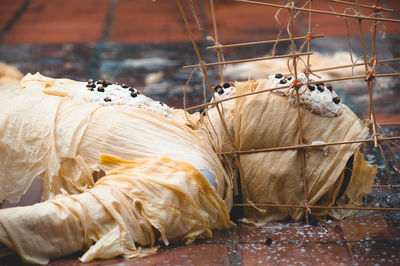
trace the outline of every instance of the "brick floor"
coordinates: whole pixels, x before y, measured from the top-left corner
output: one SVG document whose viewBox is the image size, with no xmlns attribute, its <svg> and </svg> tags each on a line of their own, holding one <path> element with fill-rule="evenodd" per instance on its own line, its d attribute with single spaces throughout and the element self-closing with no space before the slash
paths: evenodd
<svg viewBox="0 0 400 266">
<path fill-rule="evenodd" d="M 110 37 L 108 41 L 121 43 L 162 42 L 182 42 L 189 41 L 188 35 L 184 24 L 174 0 L 153 1 L 143 0 L 134 1 L 126 0 L 121 0 L 118 4 L 110 32 Z M 194 35 L 197 41 L 202 37 L 197 30 Z M 189 23 L 194 27 L 194 21 L 192 18 Z"/>
<path fill-rule="evenodd" d="M 120 0 L 116 1 L 108 0 L 88 0 L 84 1 L 56 0 L 51 1 L 41 0 L 29 1 L 29 6 L 22 15 L 5 34 L 2 44 L 42 44 L 98 42 L 102 38 L 107 22 L 110 26 L 107 42 L 127 43 L 150 42 L 176 42 L 189 41 L 185 28 L 174 0 L 153 1 L 147 0 Z M 279 24 L 272 18 L 278 9 L 223 0 L 217 0 L 215 4 L 216 18 L 219 31 L 220 40 L 225 43 L 250 40 L 269 39 L 274 39 L 278 32 Z M 182 1 L 196 40 L 200 40 L 209 34 L 214 35 L 208 1 Z M 319 25 L 316 32 L 323 32 L 328 36 L 344 36 L 346 32 L 346 27 L 343 19 L 339 24 L 334 16 L 315 14 L 312 22 Z M 3 0 L 0 9 L 0 30 L 5 26 L 26 1 L 20 0 Z M 295 31 L 299 34 L 307 32 L 308 15 L 304 13 L 299 16 Z M 400 32 L 399 24 L 386 23 L 386 31 L 391 34 Z M 330 11 L 325 1 L 314 1 L 314 8 Z M 350 34 L 356 36 L 359 32 L 357 24 L 353 19 L 350 23 Z M 286 25 L 288 18 L 287 12 L 283 9 L 278 17 L 281 24 Z M 385 1 L 385 6 L 399 10 L 399 4 L 396 0 Z M 332 3 L 332 7 L 339 12 L 343 12 L 348 6 Z M 364 31 L 369 34 L 371 22 L 363 21 Z M 368 9 L 362 8 L 361 12 L 367 15 L 371 13 Z M 385 13 L 385 17 L 399 18 L 398 16 Z M 285 2 L 281 0 L 273 0 L 272 3 L 281 4 Z M 265 23 L 261 18 L 269 18 L 269 22 Z M 286 34 L 286 30 L 283 25 L 283 38 Z M 109 9 L 113 2 L 116 9 Z M 196 14 L 198 22 L 194 18 L 191 14 Z M 371 3 L 365 0 L 360 3 Z M 306 1 L 298 1 L 300 5 Z M 201 31 L 197 30 L 199 24 Z M 109 16 L 110 21 L 106 22 Z"/>
<path fill-rule="evenodd" d="M 364 211 L 348 220 L 323 223 L 316 225 L 307 225 L 300 223 L 270 223 L 257 228 L 252 226 L 241 224 L 237 227 L 227 231 L 215 232 L 215 236 L 211 239 L 205 240 L 199 240 L 188 246 L 182 245 L 162 247 L 157 254 L 138 259 L 126 259 L 118 258 L 107 260 L 96 260 L 86 265 L 222 265 L 319 265 L 323 264 L 332 265 L 372 265 L 376 264 L 383 265 L 398 265 L 400 261 L 400 241 L 398 228 L 400 220 L 385 220 L 380 212 Z M 49 265 L 55 266 L 64 265 L 79 265 L 78 255 L 75 255 L 51 261 Z M 0 258 L 0 264 L 4 265 L 23 264 L 17 257 Z M 268 237 L 273 240 L 269 245 L 265 241 Z M 389 233 L 394 230 L 395 234 Z"/>
<path fill-rule="evenodd" d="M 25 1 L 26 0 L 4 0 L 1 2 L 0 9 L 0 29 L 3 29 L 7 24 L 13 17 L 14 15 L 21 7 Z"/>
<path fill-rule="evenodd" d="M 75 43 L 96 42 L 100 40 L 102 35 L 110 0 L 87 0 L 78 2 L 67 0 L 54 0 L 50 1 L 42 0 L 34 0 L 29 6 L 25 12 L 5 36 L 3 40 L 3 44 L 34 44 Z"/>
</svg>

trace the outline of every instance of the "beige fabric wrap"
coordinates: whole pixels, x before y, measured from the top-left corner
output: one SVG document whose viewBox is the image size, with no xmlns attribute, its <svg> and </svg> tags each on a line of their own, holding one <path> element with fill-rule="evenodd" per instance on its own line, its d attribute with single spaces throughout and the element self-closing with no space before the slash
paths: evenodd
<svg viewBox="0 0 400 266">
<path fill-rule="evenodd" d="M 86 248 L 96 241 L 95 250 L 85 254 L 83 261 L 129 253 L 136 243 L 150 246 L 154 243 L 153 230 L 160 232 L 164 241 L 182 239 L 190 241 L 199 236 L 210 236 L 210 230 L 231 227 L 228 214 L 232 203 L 231 181 L 202 130 L 198 130 L 183 119 L 183 112 L 175 111 L 169 118 L 130 106 L 104 106 L 92 103 L 83 103 L 77 99 L 78 91 L 85 87 L 85 83 L 64 79 L 52 79 L 36 74 L 26 76 L 21 83 L 21 88 L 0 87 L 0 94 L 3 100 L 0 110 L 0 200 L 18 201 L 19 197 L 28 189 L 35 176 L 42 174 L 42 199 L 49 201 L 29 207 L 0 210 L 0 242 L 17 252 L 27 262 L 44 263 L 46 259 L 64 255 Z M 106 164 L 101 164 L 100 160 L 102 153 L 130 160 L 142 159 L 150 164 L 145 171 L 132 169 L 123 173 L 127 181 L 109 177 L 101 179 L 96 184 L 96 172 L 105 171 L 108 175 L 112 169 Z M 156 200 L 165 210 L 161 211 L 152 207 L 145 214 L 139 205 L 148 206 Z M 215 188 L 205 185 L 208 181 L 199 170 L 208 170 L 215 183 Z M 134 189 L 140 203 L 135 203 L 125 191 Z M 82 233 L 87 234 L 85 221 L 92 226 L 91 242 Z M 123 226 L 121 219 L 138 219 L 135 225 Z M 176 171 L 160 163 L 170 159 L 170 164 L 177 167 Z M 80 195 L 57 197 L 61 192 Z M 182 173 L 181 164 L 191 171 Z M 156 171 L 157 166 L 166 172 Z M 7 249 L 3 247 L 0 252 L 6 253 Z M 135 249 L 134 253 L 146 254 Z M 198 220 L 200 225 L 193 225 Z"/>
<path fill-rule="evenodd" d="M 191 165 L 166 158 L 149 158 L 132 161 L 127 161 L 111 156 L 103 156 L 102 164 L 106 170 L 107 176 L 99 180 L 94 187 L 76 195 L 59 195 L 51 200 L 31 206 L 6 209 L 0 211 L 0 253 L 7 251 L 6 247 L 17 252 L 25 262 L 45 264 L 50 259 L 88 249 L 79 260 L 86 262 L 99 258 L 109 258 L 121 255 L 127 258 L 138 257 L 153 253 L 157 250 L 156 240 L 158 236 L 165 243 L 181 241 L 189 243 L 198 237 L 212 237 L 211 229 L 223 229 L 233 225 L 230 221 L 228 211 L 224 203 L 203 175 Z"/>
<path fill-rule="evenodd" d="M 299 137 L 297 108 L 291 106 L 286 97 L 267 92 L 250 96 L 237 98 L 223 103 L 223 113 L 230 132 L 239 151 L 257 149 L 298 145 Z M 240 161 L 242 172 L 251 200 L 256 203 L 275 204 L 304 204 L 304 190 L 302 172 L 302 165 L 300 152 L 296 150 L 286 150 L 245 154 L 240 154 Z M 328 146 L 328 155 L 317 149 L 306 149 L 306 171 L 308 191 L 307 199 L 311 205 L 332 206 L 339 191 L 343 178 L 343 170 L 350 156 L 358 151 L 360 144 L 338 145 Z M 349 140 L 363 139 L 368 135 L 368 130 L 352 111 L 345 105 L 343 112 L 339 117 L 327 117 L 315 114 L 302 107 L 300 113 L 302 124 L 304 144 L 310 144 L 314 141 L 335 142 Z M 348 190 L 358 191 L 357 195 L 346 194 L 346 203 L 361 203 L 361 195 L 370 192 L 376 168 L 365 163 L 361 155 L 355 163 L 358 172 L 364 173 L 353 178 Z M 282 221 L 291 218 L 297 221 L 304 216 L 304 208 L 267 207 L 265 215 L 260 213 L 252 208 L 245 208 L 245 216 L 251 221 L 260 224 L 270 221 Z M 207 128 L 213 133 L 211 140 L 218 151 L 231 151 L 217 111 L 213 108 L 208 113 L 208 119 L 205 119 Z M 260 81 L 235 82 L 236 95 L 268 89 L 272 87 L 272 80 L 258 80 Z M 312 209 L 312 216 L 318 219 L 323 219 L 328 212 L 327 210 Z M 356 190 L 361 181 L 364 185 L 362 190 Z"/>
<path fill-rule="evenodd" d="M 217 193 L 223 198 L 229 210 L 232 198 L 230 180 L 213 149 L 207 141 L 204 131 L 195 129 L 183 119 L 183 111 L 176 111 L 173 119 L 127 105 L 104 106 L 92 103 L 85 103 L 75 100 L 79 90 L 85 87 L 85 83 L 64 79 L 51 79 L 38 74 L 32 75 L 28 74 L 21 83 L 22 89 L 3 87 L 0 92 L 4 100 L 1 106 L 0 127 L 0 166 L 0 200 L 18 201 L 19 197 L 29 186 L 35 176 L 42 173 L 43 192 L 42 199 L 46 200 L 60 193 L 60 187 L 71 193 L 78 193 L 94 185 L 92 173 L 100 169 L 99 164 L 101 154 L 109 154 L 128 159 L 136 159 L 146 157 L 166 157 L 191 164 L 199 170 L 208 170 L 215 180 Z"/>
</svg>

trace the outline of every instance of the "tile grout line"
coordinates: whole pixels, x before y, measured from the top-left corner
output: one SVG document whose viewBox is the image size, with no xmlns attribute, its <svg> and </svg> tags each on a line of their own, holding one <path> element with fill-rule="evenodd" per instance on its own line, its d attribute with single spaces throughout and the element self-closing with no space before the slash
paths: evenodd
<svg viewBox="0 0 400 266">
<path fill-rule="evenodd" d="M 342 226 L 338 225 L 334 226 L 337 228 L 339 234 L 342 239 L 343 243 L 345 243 L 345 245 L 344 246 L 348 256 L 349 257 L 351 261 L 350 260 L 350 265 L 354 265 L 356 263 L 352 250 L 352 243 L 349 243 L 349 241 L 347 241 L 344 235 L 344 233 L 342 229 Z"/>
<path fill-rule="evenodd" d="M 95 79 L 99 78 L 100 71 L 101 65 L 101 58 L 104 48 L 105 44 L 108 39 L 110 30 L 118 4 L 118 0 L 111 0 L 110 5 L 108 9 L 107 16 L 104 25 L 102 35 L 100 39 L 96 44 L 94 54 L 92 57 L 90 70 L 89 71 L 89 77 L 86 78 L 91 78 Z"/>
<path fill-rule="evenodd" d="M 32 0 L 26 0 L 17 11 L 15 11 L 12 17 L 0 31 L 0 42 L 1 44 L 5 36 L 10 30 L 13 26 L 18 20 L 21 16 L 26 10 L 29 6 L 31 4 Z"/>
<path fill-rule="evenodd" d="M 234 228 L 228 231 L 226 240 L 225 241 L 226 247 L 227 247 L 229 263 L 232 266 L 237 266 L 242 265 L 242 259 L 239 248 L 239 238 L 237 230 L 237 226 L 234 227 Z"/>
</svg>

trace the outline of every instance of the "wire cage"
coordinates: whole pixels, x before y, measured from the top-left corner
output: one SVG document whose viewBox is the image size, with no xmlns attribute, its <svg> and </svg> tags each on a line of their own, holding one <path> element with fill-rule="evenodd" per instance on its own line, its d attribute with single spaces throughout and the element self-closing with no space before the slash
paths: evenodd
<svg viewBox="0 0 400 266">
<path fill-rule="evenodd" d="M 184 66 L 183 69 L 200 69 L 212 96 L 213 88 L 207 71 L 211 67 L 217 67 L 222 85 L 224 81 L 224 65 L 282 58 L 288 58 L 288 70 L 295 78 L 300 71 L 307 77 L 307 83 L 302 83 L 295 79 L 288 85 L 233 96 L 193 106 L 187 106 L 184 99 L 184 110 L 189 111 L 214 106 L 217 110 L 224 126 L 224 131 L 230 141 L 231 152 L 216 151 L 219 155 L 231 156 L 239 172 L 239 183 L 241 187 L 243 203 L 234 203 L 234 206 L 251 207 L 260 210 L 266 207 L 303 208 L 307 224 L 309 220 L 309 216 L 315 209 L 342 209 L 355 210 L 400 211 L 399 207 L 356 206 L 352 207 L 322 206 L 311 205 L 307 199 L 308 192 L 306 168 L 306 149 L 336 145 L 350 145 L 356 143 L 372 144 L 375 149 L 379 152 L 386 170 L 383 179 L 384 184 L 373 184 L 372 189 L 384 189 L 392 193 L 400 188 L 400 185 L 393 184 L 391 177 L 391 171 L 400 177 L 400 170 L 398 164 L 400 147 L 396 141 L 400 140 L 400 135 L 386 136 L 383 127 L 400 127 L 400 122 L 392 123 L 380 123 L 376 118 L 373 95 L 375 78 L 400 76 L 398 72 L 381 73 L 379 66 L 391 62 L 400 61 L 400 58 L 379 58 L 376 46 L 377 42 L 378 27 L 379 23 L 400 23 L 400 20 L 383 17 L 388 13 L 393 12 L 392 9 L 382 7 L 377 1 L 371 5 L 360 4 L 357 0 L 353 2 L 334 0 L 327 0 L 327 5 L 331 10 L 322 10 L 314 8 L 315 1 L 311 0 L 306 1 L 300 5 L 294 1 L 289 1 L 285 4 L 280 4 L 256 1 L 238 0 L 232 1 L 245 5 L 256 5 L 262 8 L 271 8 L 278 12 L 287 12 L 288 17 L 287 30 L 290 38 L 280 38 L 280 33 L 276 39 L 259 41 L 224 44 L 220 42 L 215 12 L 214 0 L 209 0 L 210 10 L 214 34 L 213 38 L 214 44 L 206 48 L 216 52 L 216 62 L 205 62 L 200 52 L 184 9 L 181 0 L 175 0 L 181 14 L 198 60 L 197 64 Z M 299 102 L 299 88 L 303 85 L 307 85 L 322 82 L 335 82 L 345 80 L 364 80 L 366 90 L 368 91 L 369 105 L 368 117 L 365 121 L 372 132 L 367 139 L 349 140 L 344 139 L 340 141 L 321 144 L 304 144 L 303 139 L 303 123 L 300 115 L 302 111 Z M 250 150 L 238 150 L 233 139 L 230 135 L 220 109 L 223 102 L 260 93 L 264 93 L 283 88 L 290 88 L 294 90 L 296 99 L 297 119 L 299 134 L 298 145 L 266 148 Z M 303 180 L 304 200 L 303 204 L 257 204 L 252 201 L 247 190 L 246 183 L 242 177 L 239 157 L 243 154 L 272 152 L 272 151 L 296 150 L 301 154 L 301 172 Z M 313 14 L 322 14 L 345 19 L 347 24 L 355 22 L 359 30 L 359 36 L 362 48 L 362 62 L 343 65 L 337 65 L 316 69 L 310 64 L 311 46 L 314 38 L 323 38 L 324 34 L 314 34 Z M 287 54 L 267 56 L 236 60 L 225 61 L 222 55 L 224 48 L 239 47 L 248 47 L 261 44 L 276 44 L 290 41 L 291 52 Z M 364 75 L 354 75 L 331 79 L 312 81 L 309 77 L 314 73 L 355 67 L 356 66 L 364 66 Z M 308 33 L 304 36 L 296 36 L 295 28 L 296 16 L 301 12 L 307 14 L 308 20 Z M 371 21 L 372 42 L 371 51 L 367 51 L 364 33 L 365 21 Z M 348 7 L 347 11 L 341 13 L 334 10 L 330 3 L 340 4 Z M 306 56 L 304 69 L 300 70 L 298 64 L 299 56 Z M 299 49 L 294 41 L 302 41 L 303 45 Z M 190 74 L 185 90 L 190 80 Z M 366 15 L 364 10 L 369 10 Z M 351 12 L 347 12 L 350 8 Z"/>
</svg>

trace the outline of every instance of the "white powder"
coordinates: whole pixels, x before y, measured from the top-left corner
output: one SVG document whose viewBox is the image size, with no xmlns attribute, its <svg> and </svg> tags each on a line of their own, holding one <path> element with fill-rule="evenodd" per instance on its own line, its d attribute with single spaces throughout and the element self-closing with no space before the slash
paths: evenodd
<svg viewBox="0 0 400 266">
<path fill-rule="evenodd" d="M 341 114 L 343 110 L 343 106 L 342 103 L 336 103 L 332 100 L 337 96 L 336 92 L 330 90 L 324 85 L 320 85 L 323 87 L 323 91 L 318 90 L 317 86 L 314 83 L 309 85 L 316 87 L 313 91 L 309 89 L 305 84 L 299 88 L 299 96 L 300 104 L 306 107 L 315 113 L 319 114 L 323 116 L 337 116 Z M 289 96 L 289 102 L 294 106 L 296 106 L 296 94 L 293 88 L 283 88 L 274 90 L 273 92 L 280 95 Z M 273 87 L 281 87 L 290 85 L 293 80 L 293 77 L 289 77 L 275 78 L 275 75 L 272 75 L 268 78 L 273 80 Z M 298 73 L 298 82 L 306 83 L 307 81 L 306 76 L 302 73 Z M 285 80 L 287 83 L 282 84 Z"/>
<path fill-rule="evenodd" d="M 82 100 L 88 102 L 96 103 L 102 105 L 128 105 L 133 106 L 140 109 L 153 112 L 159 115 L 170 118 L 175 118 L 175 116 L 172 112 L 172 108 L 164 104 L 138 93 L 138 90 L 134 88 L 124 88 L 120 85 L 112 84 L 104 88 L 104 92 L 98 91 L 98 87 L 102 85 L 96 84 L 96 88 L 91 91 L 84 83 L 78 97 Z M 131 96 L 132 93 L 136 94 L 136 98 Z"/>
</svg>

